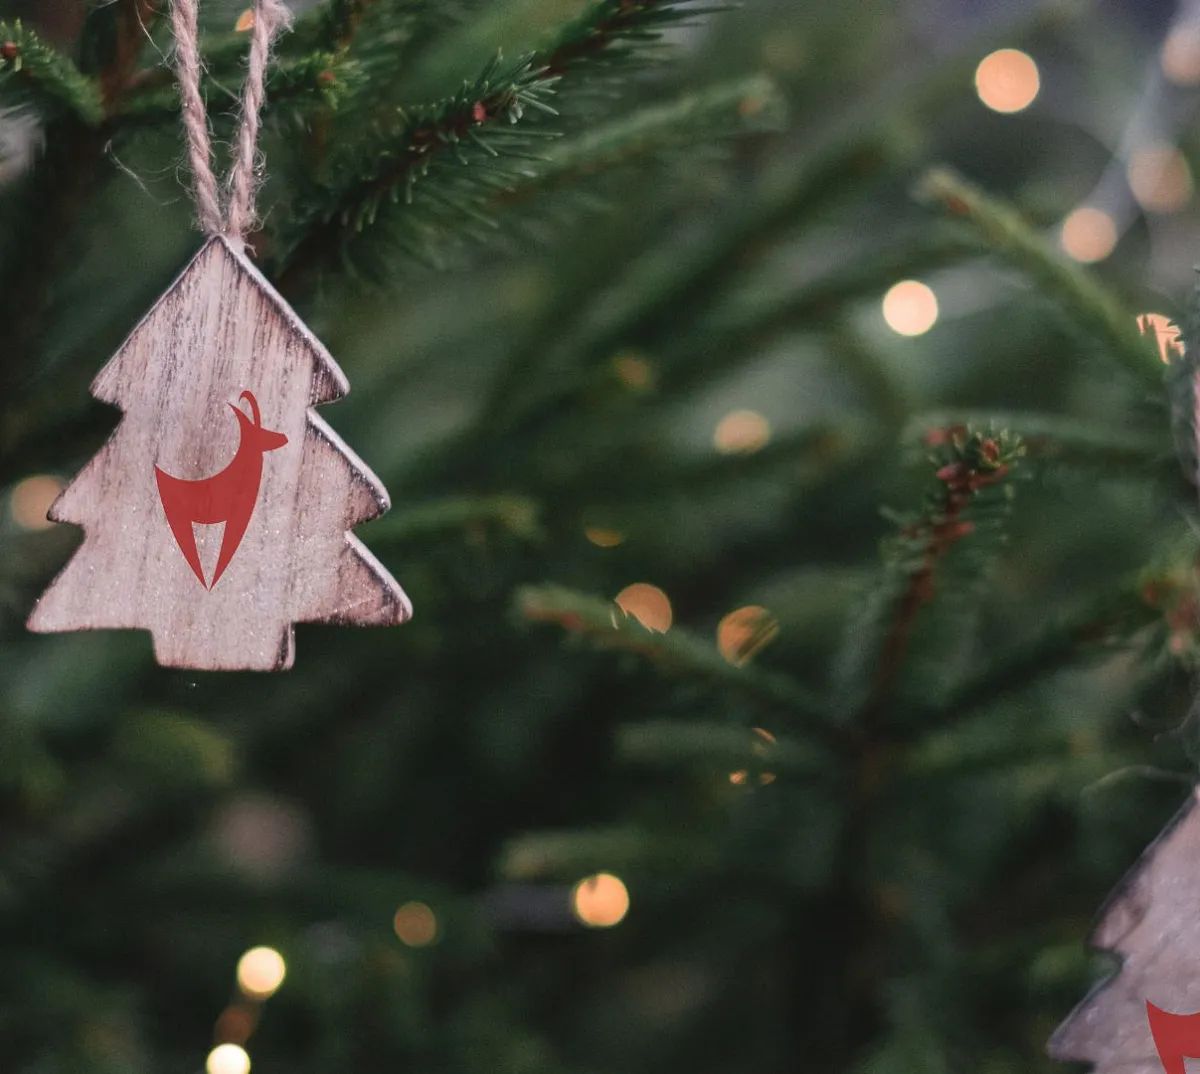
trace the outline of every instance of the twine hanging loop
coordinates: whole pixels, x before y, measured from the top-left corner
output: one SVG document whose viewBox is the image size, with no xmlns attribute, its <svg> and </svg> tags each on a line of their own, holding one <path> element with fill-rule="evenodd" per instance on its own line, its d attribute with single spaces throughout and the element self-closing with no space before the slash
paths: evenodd
<svg viewBox="0 0 1200 1074">
<path fill-rule="evenodd" d="M 261 111 L 265 98 L 265 84 L 272 43 L 291 24 L 291 12 L 282 0 L 258 0 L 254 2 L 248 61 L 229 173 L 222 192 L 213 169 L 213 155 L 206 108 L 200 90 L 201 63 L 199 53 L 198 0 L 173 0 L 171 11 L 183 125 L 199 226 L 208 235 L 222 235 L 240 244 L 257 223 L 255 203 L 258 185 L 257 161 Z"/>
</svg>

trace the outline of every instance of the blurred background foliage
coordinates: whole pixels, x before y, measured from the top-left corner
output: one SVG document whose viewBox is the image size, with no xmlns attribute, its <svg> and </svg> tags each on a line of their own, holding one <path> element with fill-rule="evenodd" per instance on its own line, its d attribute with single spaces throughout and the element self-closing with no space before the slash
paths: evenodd
<svg viewBox="0 0 1200 1074">
<path fill-rule="evenodd" d="M 1187 311 L 1200 229 L 1192 195 L 1200 15 L 1194 4 L 751 0 L 729 11 L 665 0 L 333 0 L 301 6 L 271 80 L 259 261 L 344 366 L 354 392 L 325 415 L 389 484 L 392 513 L 359 531 L 413 597 L 416 619 L 397 632 L 300 627 L 297 670 L 281 676 L 201 675 L 156 669 L 144 635 L 26 636 L 24 616 L 79 534 L 43 523 L 45 505 L 120 418 L 87 396 L 88 381 L 193 250 L 161 0 L 0 0 L 0 1068 L 22 1074 L 220 1073 L 338 1071 L 553 1072 L 1050 1071 L 1042 1041 L 1102 969 L 1082 945 L 1094 908 L 1195 780 L 1191 690 L 1198 634 L 1192 364 L 1164 326 Z M 213 127 L 226 138 L 244 50 L 243 2 L 202 3 Z"/>
</svg>

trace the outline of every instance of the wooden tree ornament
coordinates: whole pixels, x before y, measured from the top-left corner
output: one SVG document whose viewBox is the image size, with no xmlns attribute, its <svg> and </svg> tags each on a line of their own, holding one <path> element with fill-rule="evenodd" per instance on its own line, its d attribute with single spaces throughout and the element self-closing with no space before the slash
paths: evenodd
<svg viewBox="0 0 1200 1074">
<path fill-rule="evenodd" d="M 35 606 L 28 625 L 34 631 L 139 628 L 151 630 L 156 658 L 162 665 L 188 668 L 276 670 L 292 666 L 294 622 L 393 625 L 411 617 L 410 603 L 396 582 L 348 529 L 388 510 L 387 494 L 377 478 L 310 406 L 335 400 L 348 392 L 347 380 L 329 354 L 235 244 L 219 235 L 209 240 L 94 380 L 93 395 L 122 409 L 126 415 L 109 440 L 51 507 L 50 518 L 83 526 L 85 542 Z"/>
<path fill-rule="evenodd" d="M 1197 790 L 1107 900 L 1089 943 L 1094 947 L 1117 954 L 1122 960 L 1118 972 L 1095 988 L 1056 1031 L 1047 1048 L 1053 1059 L 1090 1063 L 1095 1074 L 1185 1074 L 1187 1058 L 1200 1059 L 1200 927 L 1200 811 Z"/>
<path fill-rule="evenodd" d="M 348 384 L 338 365 L 245 255 L 244 235 L 253 226 L 258 128 L 271 43 L 292 17 L 283 0 L 254 0 L 247 71 L 232 167 L 222 193 L 213 173 L 207 118 L 200 90 L 197 0 L 173 0 L 171 9 L 183 123 L 198 221 L 210 238 L 96 378 L 92 394 L 126 413 L 110 439 L 51 507 L 49 518 L 83 526 L 84 544 L 40 599 L 27 622 L 33 631 L 139 628 L 151 631 L 156 658 L 165 666 L 220 670 L 277 670 L 292 666 L 294 622 L 393 625 L 410 618 L 411 606 L 397 583 L 348 530 L 388 510 L 387 494 L 375 475 L 309 407 L 346 395 Z"/>
</svg>

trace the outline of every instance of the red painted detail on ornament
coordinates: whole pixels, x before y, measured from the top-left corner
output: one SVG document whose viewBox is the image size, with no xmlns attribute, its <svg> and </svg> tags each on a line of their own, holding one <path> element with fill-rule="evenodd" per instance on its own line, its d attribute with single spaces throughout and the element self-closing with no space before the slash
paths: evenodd
<svg viewBox="0 0 1200 1074">
<path fill-rule="evenodd" d="M 1200 1059 L 1200 1012 L 1189 1014 L 1176 1014 L 1164 1011 L 1147 1000 L 1147 1015 L 1152 1036 L 1165 1074 L 1186 1074 L 1186 1059 Z"/>
<path fill-rule="evenodd" d="M 229 404 L 238 419 L 240 438 L 236 453 L 229 465 L 215 475 L 199 480 L 184 480 L 168 474 L 158 466 L 154 467 L 159 494 L 169 525 L 182 554 L 201 584 L 211 590 L 217 583 L 236 553 L 247 528 L 258 498 L 265 453 L 283 446 L 289 441 L 285 435 L 262 427 L 259 407 L 255 396 L 247 389 L 238 397 L 249 404 L 252 418 L 234 403 Z M 206 582 L 200 561 L 192 525 L 225 523 L 220 550 L 211 583 Z"/>
</svg>

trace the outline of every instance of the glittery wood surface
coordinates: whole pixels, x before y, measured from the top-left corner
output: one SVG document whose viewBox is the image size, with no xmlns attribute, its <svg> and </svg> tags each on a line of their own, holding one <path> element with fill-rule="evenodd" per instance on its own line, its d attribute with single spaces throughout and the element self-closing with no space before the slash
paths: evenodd
<svg viewBox="0 0 1200 1074">
<path fill-rule="evenodd" d="M 332 358 L 243 254 L 220 237 L 210 239 L 95 379 L 94 395 L 121 408 L 125 416 L 108 440 L 51 508 L 50 518 L 84 527 L 85 542 L 41 598 L 28 621 L 33 631 L 136 628 L 152 632 L 156 658 L 163 665 L 204 669 L 282 669 L 293 664 L 293 622 L 319 621 L 369 625 L 393 625 L 408 619 L 412 610 L 400 586 L 348 529 L 388 510 L 387 494 L 377 478 L 310 406 L 340 398 L 349 387 Z M 154 466 L 185 480 L 200 480 L 225 468 L 237 447 L 237 423 L 229 408 L 244 390 L 252 391 L 262 409 L 262 426 L 285 433 L 289 444 L 265 456 L 257 503 L 240 547 L 221 579 L 210 591 L 196 579 L 174 540 L 155 486 Z M 221 525 L 195 527 L 200 558 L 209 571 L 221 539 Z"/>
</svg>

